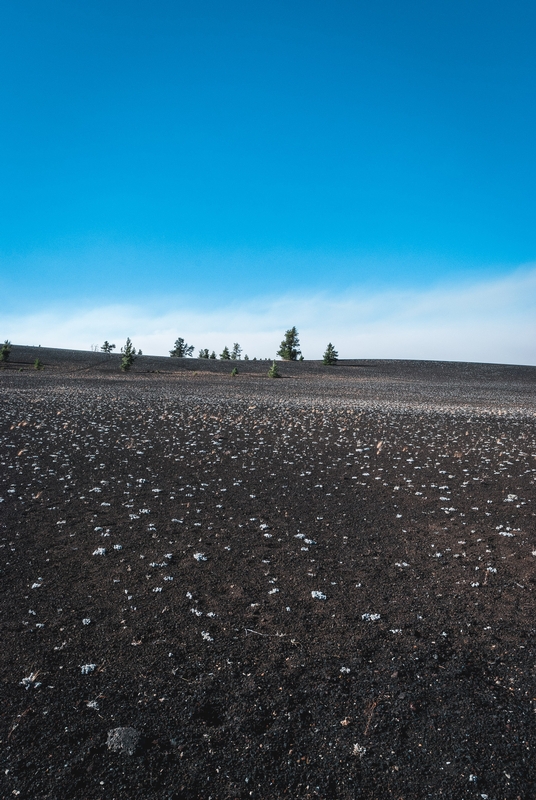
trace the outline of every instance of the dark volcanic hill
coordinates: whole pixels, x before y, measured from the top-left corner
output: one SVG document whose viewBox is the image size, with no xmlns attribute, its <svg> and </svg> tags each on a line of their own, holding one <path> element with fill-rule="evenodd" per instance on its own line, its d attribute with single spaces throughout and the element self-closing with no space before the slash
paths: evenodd
<svg viewBox="0 0 536 800">
<path fill-rule="evenodd" d="M 536 784 L 535 581 L 536 367 L 398 361 L 344 361 L 332 368 L 313 362 L 280 364 L 281 380 L 267 377 L 269 363 L 140 357 L 129 374 L 119 372 L 120 356 L 13 346 L 11 361 L 0 372 L 0 573 L 2 797 L 41 798 L 348 798 L 530 800 Z M 38 357 L 45 369 L 31 368 Z"/>
</svg>

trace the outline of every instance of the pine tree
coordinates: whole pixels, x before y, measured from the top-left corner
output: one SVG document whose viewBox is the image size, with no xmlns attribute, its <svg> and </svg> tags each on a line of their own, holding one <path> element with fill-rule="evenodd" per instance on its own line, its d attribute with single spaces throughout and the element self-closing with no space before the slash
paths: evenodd
<svg viewBox="0 0 536 800">
<path fill-rule="evenodd" d="M 239 360 L 241 359 L 241 355 L 242 349 L 239 343 L 234 343 L 233 346 L 230 356 L 232 360 Z"/>
<path fill-rule="evenodd" d="M 248 361 L 250 360 L 248 355 L 246 353 L 244 356 L 244 361 Z"/>
<path fill-rule="evenodd" d="M 6 362 L 9 360 L 11 352 L 11 344 L 9 340 L 5 340 L 0 350 L 0 362 Z"/>
<path fill-rule="evenodd" d="M 221 354 L 220 355 L 220 359 L 223 360 L 230 360 L 230 354 L 229 350 L 227 346 L 225 346 Z"/>
<path fill-rule="evenodd" d="M 105 341 L 101 347 L 101 351 L 108 354 L 112 352 L 116 347 L 116 345 L 114 344 L 110 344 L 106 339 Z"/>
<path fill-rule="evenodd" d="M 128 337 L 125 344 L 121 349 L 122 356 L 121 365 L 121 371 L 129 371 L 131 367 L 135 360 L 136 356 L 136 349 L 133 345 L 129 337 Z"/>
<path fill-rule="evenodd" d="M 274 360 L 268 372 L 268 376 L 272 378 L 277 378 L 281 377 L 276 363 Z"/>
<path fill-rule="evenodd" d="M 328 343 L 326 350 L 323 356 L 323 365 L 335 365 L 338 361 L 338 353 L 332 344 Z"/>
<path fill-rule="evenodd" d="M 201 349 L 200 348 L 198 357 L 204 359 L 209 359 L 209 352 L 208 348 L 204 348 L 206 349 Z"/>
<path fill-rule="evenodd" d="M 212 351 L 211 355 L 210 353 L 210 359 L 216 359 L 217 357 L 215 351 Z"/>
<path fill-rule="evenodd" d="M 301 354 L 299 347 L 299 343 L 298 332 L 295 326 L 285 332 L 285 336 L 276 355 L 285 360 L 296 361 Z"/>
<path fill-rule="evenodd" d="M 191 357 L 194 350 L 194 345 L 188 345 L 182 337 L 179 337 L 175 342 L 173 351 L 169 351 L 171 357 Z"/>
<path fill-rule="evenodd" d="M 238 370 L 235 366 L 231 372 L 231 376 L 233 376 L 233 377 L 238 375 Z"/>
</svg>

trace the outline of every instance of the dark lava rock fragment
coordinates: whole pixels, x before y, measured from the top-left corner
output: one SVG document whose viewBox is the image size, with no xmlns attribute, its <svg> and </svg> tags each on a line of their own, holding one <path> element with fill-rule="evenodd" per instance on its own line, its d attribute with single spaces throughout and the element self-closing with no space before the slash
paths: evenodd
<svg viewBox="0 0 536 800">
<path fill-rule="evenodd" d="M 119 727 L 108 731 L 107 744 L 109 750 L 116 752 L 124 752 L 131 756 L 134 755 L 140 741 L 140 735 L 138 731 L 131 727 Z"/>
</svg>

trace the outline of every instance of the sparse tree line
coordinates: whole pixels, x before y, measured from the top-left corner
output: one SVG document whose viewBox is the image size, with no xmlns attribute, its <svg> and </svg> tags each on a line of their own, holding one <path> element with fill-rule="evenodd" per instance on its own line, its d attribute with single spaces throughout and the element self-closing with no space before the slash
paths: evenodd
<svg viewBox="0 0 536 800">
<path fill-rule="evenodd" d="M 298 332 L 295 326 L 286 331 L 276 355 L 286 361 L 305 361 L 300 349 Z M 238 361 L 242 360 L 242 349 L 239 343 L 234 343 L 230 350 L 226 344 L 218 358 L 214 350 L 209 354 L 209 348 L 199 349 L 198 358 L 216 360 L 214 359 Z M 129 336 L 120 351 L 121 355 L 121 371 L 129 371 L 137 357 L 143 355 L 140 349 L 136 350 Z M 182 337 L 177 337 L 173 349 L 169 351 L 170 357 L 184 358 L 193 356 L 194 346 L 187 343 Z M 328 343 L 323 358 L 323 365 L 335 365 L 338 361 L 338 354 L 332 343 Z M 6 339 L 0 349 L 0 362 L 8 363 L 11 352 L 11 343 Z M 100 349 L 103 353 L 110 354 L 116 349 L 116 345 L 105 340 Z M 270 377 L 280 377 L 274 360 L 269 372 Z M 238 370 L 235 365 L 231 374 L 238 375 Z M 245 353 L 243 360 L 250 361 L 249 356 Z M 252 361 L 258 361 L 255 356 Z M 40 363 L 36 368 L 42 367 Z"/>
<path fill-rule="evenodd" d="M 280 358 L 287 361 L 303 361 L 304 358 L 299 347 L 299 335 L 295 326 L 285 332 L 285 335 L 276 354 Z M 198 353 L 198 358 L 228 360 L 242 360 L 242 348 L 239 343 L 234 343 L 231 350 L 226 345 L 218 357 L 214 350 L 209 354 L 209 348 L 201 348 Z M 193 357 L 194 346 L 187 344 L 183 338 L 179 337 L 176 341 L 173 350 L 169 351 L 171 357 Z M 331 341 L 327 346 L 323 358 L 323 364 L 328 365 L 335 365 L 338 361 L 338 353 Z M 245 353 L 243 360 L 248 362 L 249 356 Z M 258 361 L 255 356 L 252 361 Z"/>
<path fill-rule="evenodd" d="M 169 351 L 171 357 L 193 357 L 194 345 L 188 345 L 181 336 L 176 341 L 173 350 Z M 219 357 L 222 360 L 241 360 L 242 348 L 238 343 L 234 343 L 231 351 L 226 345 Z M 218 357 L 214 349 L 210 354 L 208 348 L 201 348 L 198 353 L 198 358 L 203 359 L 209 359 L 216 360 Z M 249 356 L 246 354 L 243 360 L 249 360 Z"/>
</svg>

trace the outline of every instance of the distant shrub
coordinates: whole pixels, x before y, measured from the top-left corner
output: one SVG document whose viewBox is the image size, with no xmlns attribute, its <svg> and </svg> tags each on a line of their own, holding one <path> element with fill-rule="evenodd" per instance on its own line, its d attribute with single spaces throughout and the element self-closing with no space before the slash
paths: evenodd
<svg viewBox="0 0 536 800">
<path fill-rule="evenodd" d="M 116 350 L 116 345 L 114 344 L 110 344 L 106 339 L 105 341 L 101 347 L 101 351 L 105 353 L 111 353 L 115 348 Z"/>
<path fill-rule="evenodd" d="M 328 343 L 326 350 L 323 356 L 323 365 L 335 365 L 338 361 L 338 353 L 335 349 L 332 343 Z"/>
<path fill-rule="evenodd" d="M 272 378 L 277 378 L 281 377 L 276 363 L 274 360 L 268 372 L 268 376 Z"/>
<path fill-rule="evenodd" d="M 121 371 L 129 371 L 131 367 L 135 360 L 136 356 L 136 350 L 131 341 L 129 337 L 128 337 L 125 344 L 121 349 L 122 356 L 121 365 Z"/>
<path fill-rule="evenodd" d="M 248 355 L 246 353 L 244 356 L 244 361 L 248 361 L 250 360 Z"/>
<path fill-rule="evenodd" d="M 231 376 L 233 376 L 233 377 L 238 375 L 238 370 L 235 366 L 231 372 Z"/>
<path fill-rule="evenodd" d="M 296 361 L 301 354 L 299 347 L 299 343 L 298 332 L 295 326 L 285 332 L 285 337 L 281 343 L 279 350 L 277 351 L 277 355 L 284 360 Z"/>
<path fill-rule="evenodd" d="M 11 352 L 11 344 L 9 340 L 5 340 L 0 350 L 0 362 L 6 362 L 9 360 Z"/>
<path fill-rule="evenodd" d="M 229 350 L 227 346 L 225 346 L 221 354 L 220 355 L 220 359 L 223 360 L 230 360 L 230 354 Z"/>
<path fill-rule="evenodd" d="M 208 348 L 204 348 L 206 349 L 200 349 L 199 352 L 198 357 L 204 359 L 209 359 L 209 352 Z"/>
<path fill-rule="evenodd" d="M 182 337 L 178 337 L 174 345 L 174 349 L 169 352 L 171 357 L 191 357 L 193 353 L 194 347 L 193 345 L 188 345 Z"/>
<path fill-rule="evenodd" d="M 214 360 L 215 359 L 217 358 L 215 351 L 212 351 L 210 355 L 210 359 Z"/>
<path fill-rule="evenodd" d="M 40 360 L 39 358 L 36 358 L 33 365 L 35 370 L 41 370 L 45 367 L 44 366 Z"/>
</svg>

